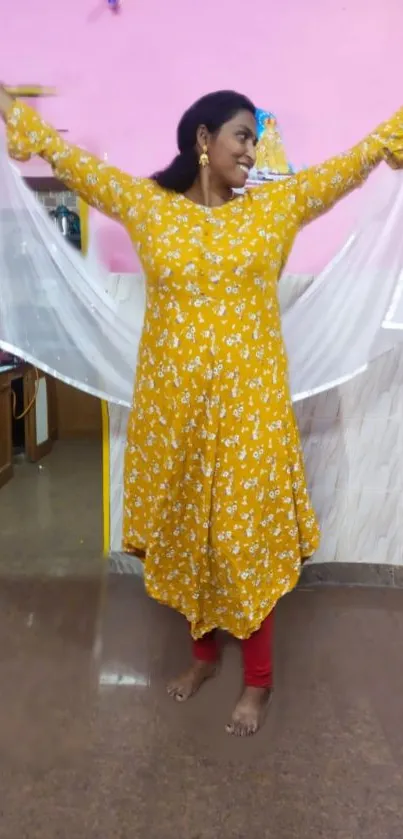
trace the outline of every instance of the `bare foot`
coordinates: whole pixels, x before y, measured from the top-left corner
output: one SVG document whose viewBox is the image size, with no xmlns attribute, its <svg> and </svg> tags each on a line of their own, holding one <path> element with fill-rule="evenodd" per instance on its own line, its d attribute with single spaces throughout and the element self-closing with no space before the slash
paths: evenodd
<svg viewBox="0 0 403 839">
<path fill-rule="evenodd" d="M 272 696 L 272 689 L 268 688 L 244 687 L 243 693 L 234 710 L 231 723 L 226 726 L 226 732 L 231 735 L 242 737 L 250 736 L 254 735 L 263 724 Z"/>
<path fill-rule="evenodd" d="M 171 681 L 168 685 L 168 694 L 174 699 L 179 702 L 184 702 L 193 696 L 200 688 L 206 680 L 214 676 L 217 670 L 217 663 L 204 661 L 195 659 L 190 669 L 180 677 Z"/>
</svg>

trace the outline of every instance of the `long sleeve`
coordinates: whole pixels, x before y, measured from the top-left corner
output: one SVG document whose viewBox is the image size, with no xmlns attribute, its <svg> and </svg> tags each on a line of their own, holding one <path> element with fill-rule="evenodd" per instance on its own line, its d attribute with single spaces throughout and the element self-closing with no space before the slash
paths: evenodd
<svg viewBox="0 0 403 839">
<path fill-rule="evenodd" d="M 295 214 L 299 225 L 304 225 L 327 211 L 341 198 L 362 184 L 374 167 L 384 160 L 397 169 L 403 166 L 403 109 L 401 109 L 389 121 L 384 123 L 372 134 L 347 152 L 331 159 L 322 164 L 302 171 L 285 182 L 284 186 L 287 198 L 288 210 Z"/>
<path fill-rule="evenodd" d="M 107 215 L 117 219 L 129 226 L 141 222 L 142 213 L 144 208 L 143 202 L 149 181 L 134 178 L 109 165 L 81 149 L 65 142 L 58 132 L 41 119 L 34 110 L 17 100 L 7 116 L 7 136 L 9 153 L 12 158 L 22 161 L 28 161 L 32 155 L 38 155 L 50 164 L 56 177 L 88 203 Z"/>
</svg>

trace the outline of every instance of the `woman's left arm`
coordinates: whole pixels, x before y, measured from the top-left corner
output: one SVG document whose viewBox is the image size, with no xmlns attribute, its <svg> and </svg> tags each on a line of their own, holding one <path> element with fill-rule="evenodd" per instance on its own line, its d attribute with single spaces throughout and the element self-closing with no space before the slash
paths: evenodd
<svg viewBox="0 0 403 839">
<path fill-rule="evenodd" d="M 341 198 L 362 184 L 371 172 L 382 160 L 395 168 L 403 167 L 403 107 L 394 116 L 352 149 L 321 164 L 300 172 L 284 183 L 289 211 L 297 215 L 299 225 L 305 225 L 330 209 Z"/>
</svg>

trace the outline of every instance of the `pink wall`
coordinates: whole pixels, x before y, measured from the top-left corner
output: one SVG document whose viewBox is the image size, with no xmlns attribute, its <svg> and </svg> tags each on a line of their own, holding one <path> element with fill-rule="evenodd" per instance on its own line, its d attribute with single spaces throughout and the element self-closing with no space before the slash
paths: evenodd
<svg viewBox="0 0 403 839">
<path fill-rule="evenodd" d="M 291 161 L 297 166 L 314 163 L 354 143 L 403 102 L 401 36 L 403 29 L 403 0 L 285 0 L 281 3 L 252 0 L 247 5 L 228 0 L 205 0 L 199 4 L 185 0 L 123 0 L 121 13 L 114 17 L 104 0 L 16 0 L 2 17 L 0 37 L 0 76 L 11 83 L 30 81 L 57 85 L 61 96 L 42 105 L 43 114 L 62 128 L 69 128 L 68 137 L 136 174 L 146 174 L 168 160 L 174 151 L 174 127 L 183 109 L 199 94 L 222 87 L 234 87 L 249 94 L 259 106 L 272 110 L 278 115 Z M 290 266 L 293 270 L 316 270 L 333 254 L 353 223 L 358 201 L 354 196 L 303 234 L 296 246 Z M 126 267 L 122 235 L 108 225 L 108 246 L 115 254 L 113 265 L 117 271 Z"/>
</svg>

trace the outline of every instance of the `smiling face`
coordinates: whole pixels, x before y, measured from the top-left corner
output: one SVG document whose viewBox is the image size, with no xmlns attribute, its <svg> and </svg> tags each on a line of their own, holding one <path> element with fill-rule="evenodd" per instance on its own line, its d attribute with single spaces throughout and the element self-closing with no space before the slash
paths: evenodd
<svg viewBox="0 0 403 839">
<path fill-rule="evenodd" d="M 257 142 L 256 123 L 254 115 L 248 111 L 242 109 L 232 119 L 227 122 L 214 134 L 210 134 L 203 125 L 197 131 L 198 146 L 201 152 L 206 145 L 209 159 L 209 174 L 212 181 L 229 189 L 239 189 L 245 186 L 250 170 L 254 165 L 256 158 L 256 146 Z"/>
</svg>

